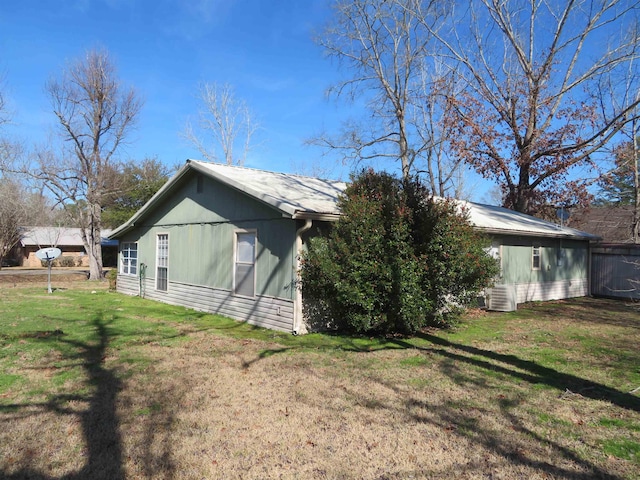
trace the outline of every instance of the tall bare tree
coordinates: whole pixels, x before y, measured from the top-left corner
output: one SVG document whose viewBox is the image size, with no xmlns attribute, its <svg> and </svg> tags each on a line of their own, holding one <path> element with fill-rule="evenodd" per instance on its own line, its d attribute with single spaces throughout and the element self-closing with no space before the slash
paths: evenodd
<svg viewBox="0 0 640 480">
<path fill-rule="evenodd" d="M 605 199 L 633 205 L 633 215 L 630 227 L 631 238 L 634 243 L 640 243 L 640 119 L 636 111 L 634 115 L 630 115 L 630 119 L 620 130 L 622 141 L 615 146 L 612 153 L 615 160 L 615 166 L 613 170 L 601 176 L 600 181 Z M 626 104 L 637 103 L 640 99 L 640 89 L 638 85 L 640 78 L 640 71 L 637 67 L 639 60 L 637 56 L 629 62 L 629 67 L 616 76 L 610 76 L 603 78 L 599 85 L 599 90 L 606 93 L 614 104 L 614 108 L 620 108 Z M 635 45 L 636 54 L 640 53 L 640 44 Z M 635 29 L 640 29 L 640 25 L 636 24 Z M 640 111 L 640 106 L 635 108 Z"/>
<path fill-rule="evenodd" d="M 618 84 L 612 93 L 598 87 L 604 77 L 614 77 L 629 68 L 634 68 L 638 38 L 638 2 L 625 0 L 473 0 L 452 11 L 448 29 L 432 29 L 430 17 L 415 8 L 411 12 L 443 46 L 443 61 L 460 74 L 464 92 L 450 98 L 454 115 L 449 116 L 449 135 L 456 153 L 485 177 L 497 180 L 503 190 L 505 206 L 527 213 L 534 213 L 546 204 L 584 199 L 586 193 L 581 182 L 569 179 L 573 167 L 586 165 L 626 124 L 638 118 L 638 98 L 626 94 L 638 90 L 637 78 L 632 84 Z M 622 103 L 611 102 L 610 94 L 627 100 Z"/>
<path fill-rule="evenodd" d="M 6 178 L 0 178 L 0 216 L 0 269 L 4 260 L 11 250 L 20 239 L 20 227 L 24 225 L 23 220 L 25 216 L 24 206 L 21 204 L 23 197 L 19 184 Z"/>
<path fill-rule="evenodd" d="M 455 83 L 446 82 L 451 73 L 440 68 L 436 44 L 432 31 L 438 32 L 446 18 L 447 3 L 433 0 L 337 0 L 334 5 L 334 17 L 316 41 L 347 71 L 346 78 L 332 87 L 329 92 L 341 97 L 366 102 L 365 120 L 344 122 L 341 135 L 333 136 L 324 134 L 312 139 L 311 143 L 342 152 L 346 161 L 355 163 L 382 160 L 398 162 L 404 177 L 420 172 L 427 174 L 429 184 L 434 193 L 444 195 L 451 191 L 459 165 L 459 160 L 448 158 L 445 138 L 442 134 L 442 121 L 448 105 L 444 100 L 453 92 Z"/>
<path fill-rule="evenodd" d="M 102 279 L 102 256 L 101 247 L 102 209 L 105 202 L 118 187 L 116 183 L 118 164 L 116 156 L 134 125 L 142 103 L 133 89 L 123 89 L 117 77 L 115 67 L 107 52 L 93 50 L 87 52 L 84 57 L 68 65 L 61 77 L 50 81 L 46 88 L 55 115 L 58 121 L 60 136 L 63 141 L 60 149 L 44 149 L 36 153 L 34 161 L 17 169 L 42 185 L 73 218 L 74 224 L 80 227 L 84 245 L 88 255 L 91 280 Z"/>
<path fill-rule="evenodd" d="M 7 106 L 3 90 L 4 89 L 0 88 L 0 269 L 7 255 L 14 246 L 20 240 L 20 232 L 19 228 L 22 224 L 25 212 L 20 202 L 24 199 L 19 183 L 12 179 L 7 177 L 3 167 L 13 162 L 20 147 L 5 137 L 5 133 L 2 127 L 9 122 L 9 116 L 7 110 Z"/>
<path fill-rule="evenodd" d="M 244 100 L 237 98 L 232 87 L 228 84 L 204 83 L 199 88 L 198 97 L 200 108 L 195 127 L 189 120 L 183 133 L 183 137 L 196 147 L 205 160 L 217 162 L 224 162 L 229 165 L 238 164 L 243 164 L 252 145 L 251 141 L 258 127 L 253 114 Z"/>
<path fill-rule="evenodd" d="M 5 136 L 4 127 L 10 121 L 10 117 L 7 106 L 6 100 L 3 89 L 3 78 L 0 76 L 0 167 L 6 164 L 10 164 L 14 158 L 20 151 L 20 146 L 10 140 Z"/>
</svg>

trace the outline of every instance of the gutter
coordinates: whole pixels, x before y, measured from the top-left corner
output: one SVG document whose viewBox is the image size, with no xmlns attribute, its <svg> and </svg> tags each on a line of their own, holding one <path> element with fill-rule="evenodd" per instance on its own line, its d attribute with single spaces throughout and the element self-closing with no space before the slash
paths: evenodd
<svg viewBox="0 0 640 480">
<path fill-rule="evenodd" d="M 479 231 L 490 234 L 496 234 L 512 236 L 546 237 L 549 238 L 559 238 L 588 241 L 598 241 L 602 237 L 584 232 L 575 231 L 575 233 L 569 232 L 558 232 L 554 233 L 550 232 L 538 232 L 523 230 L 518 230 L 489 227 L 480 227 L 472 223 L 472 226 Z M 586 233 L 582 235 L 579 233 Z"/>
<path fill-rule="evenodd" d="M 307 332 L 303 317 L 303 298 L 300 271 L 301 273 L 301 258 L 303 246 L 302 235 L 312 227 L 313 221 L 312 219 L 305 219 L 305 224 L 296 231 L 296 288 L 294 306 L 293 328 L 292 333 L 293 335 L 306 334 Z"/>
</svg>

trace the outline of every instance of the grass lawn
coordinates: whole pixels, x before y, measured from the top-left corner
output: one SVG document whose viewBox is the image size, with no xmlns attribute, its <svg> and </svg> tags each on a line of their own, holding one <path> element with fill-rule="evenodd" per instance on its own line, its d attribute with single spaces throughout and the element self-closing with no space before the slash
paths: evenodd
<svg viewBox="0 0 640 480">
<path fill-rule="evenodd" d="M 69 479 L 351 478 L 640 479 L 640 309 L 627 302 L 593 299 L 530 304 L 511 314 L 473 312 L 453 331 L 428 331 L 414 338 L 357 338 L 315 334 L 299 337 L 251 327 L 219 317 L 106 291 L 108 286 L 84 281 L 64 284 L 48 296 L 45 285 L 0 283 L 0 479 Z"/>
</svg>

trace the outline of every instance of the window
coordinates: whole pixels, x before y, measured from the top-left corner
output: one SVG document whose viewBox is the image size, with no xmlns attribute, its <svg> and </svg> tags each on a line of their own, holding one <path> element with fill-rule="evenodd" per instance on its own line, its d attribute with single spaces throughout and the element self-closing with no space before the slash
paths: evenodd
<svg viewBox="0 0 640 480">
<path fill-rule="evenodd" d="M 168 248 L 169 244 L 168 239 L 168 234 L 158 234 L 157 239 L 156 271 L 156 290 L 167 291 L 168 277 Z"/>
<path fill-rule="evenodd" d="M 533 246 L 532 249 L 532 269 L 535 270 L 540 270 L 541 266 L 541 247 L 539 246 Z"/>
<path fill-rule="evenodd" d="M 127 275 L 137 275 L 137 243 L 131 243 L 127 242 L 122 244 L 121 255 L 121 273 Z"/>
<path fill-rule="evenodd" d="M 255 256 L 256 232 L 237 232 L 236 235 L 234 271 L 234 293 L 240 295 L 252 297 L 255 296 Z"/>
</svg>

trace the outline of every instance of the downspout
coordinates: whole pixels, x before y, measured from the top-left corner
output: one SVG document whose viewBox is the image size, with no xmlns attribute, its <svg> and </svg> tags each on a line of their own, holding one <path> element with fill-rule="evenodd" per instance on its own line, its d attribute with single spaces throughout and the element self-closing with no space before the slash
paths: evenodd
<svg viewBox="0 0 640 480">
<path fill-rule="evenodd" d="M 303 334 L 307 333 L 307 330 L 303 320 L 303 299 L 301 279 L 301 258 L 303 247 L 302 235 L 309 230 L 312 226 L 313 221 L 310 219 L 306 219 L 305 224 L 296 231 L 296 288 L 294 304 L 293 335 Z"/>
</svg>

